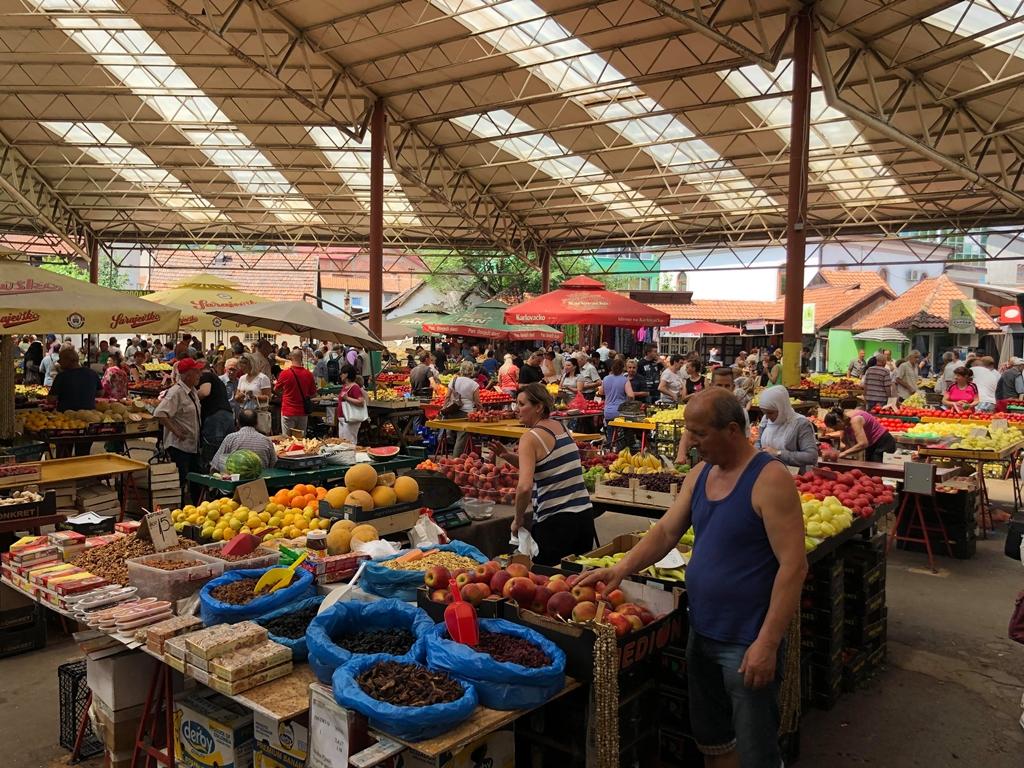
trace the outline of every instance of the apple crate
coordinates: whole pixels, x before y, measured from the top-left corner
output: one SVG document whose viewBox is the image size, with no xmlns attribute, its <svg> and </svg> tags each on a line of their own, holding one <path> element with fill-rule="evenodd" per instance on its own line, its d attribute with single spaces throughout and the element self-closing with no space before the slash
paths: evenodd
<svg viewBox="0 0 1024 768">
<path fill-rule="evenodd" d="M 638 602 L 647 606 L 658 618 L 640 630 L 618 638 L 619 660 L 619 675 L 624 674 L 636 665 L 650 659 L 658 652 L 667 647 L 684 643 L 687 628 L 685 591 L 681 589 L 668 591 L 655 586 L 626 580 L 620 586 L 630 602 Z M 566 653 L 566 674 L 582 682 L 593 680 L 593 648 L 597 634 L 585 624 L 573 623 L 539 614 L 520 607 L 512 600 L 502 602 L 503 618 L 535 629 L 561 648 Z M 528 566 L 532 572 L 549 576 L 565 572 L 555 568 L 531 564 L 528 558 L 516 554 L 511 560 Z"/>
<path fill-rule="evenodd" d="M 447 604 L 436 602 L 430 599 L 430 589 L 425 585 L 421 585 L 417 590 L 417 606 L 425 611 L 433 621 L 440 622 L 444 620 L 444 612 Z M 503 618 L 505 598 L 492 595 L 484 599 L 476 607 L 477 616 L 484 619 Z"/>
<path fill-rule="evenodd" d="M 618 535 L 609 543 L 583 554 L 582 557 L 593 557 L 598 558 L 622 552 L 628 552 L 640 542 L 643 537 L 637 533 Z M 663 589 L 668 590 L 685 587 L 684 583 L 676 580 L 664 579 L 636 573 L 627 577 L 628 580 L 646 584 L 658 585 Z M 575 561 L 580 556 L 573 555 L 562 558 L 560 565 L 561 570 L 578 573 L 583 571 L 585 566 Z M 677 546 L 678 551 L 688 560 L 692 548 L 685 546 Z"/>
</svg>

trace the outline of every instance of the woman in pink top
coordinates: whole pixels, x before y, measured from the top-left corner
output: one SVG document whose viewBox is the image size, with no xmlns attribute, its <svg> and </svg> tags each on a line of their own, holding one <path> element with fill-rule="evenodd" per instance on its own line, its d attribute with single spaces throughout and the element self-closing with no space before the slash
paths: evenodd
<svg viewBox="0 0 1024 768">
<path fill-rule="evenodd" d="M 515 365 L 511 354 L 504 355 L 504 362 L 498 371 L 498 388 L 502 391 L 514 397 L 517 396 L 519 380 L 519 368 Z"/>
<path fill-rule="evenodd" d="M 970 410 L 977 406 L 980 400 L 978 387 L 972 382 L 973 374 L 970 368 L 962 366 L 954 370 L 954 381 L 943 395 L 943 405 L 956 411 Z"/>
<path fill-rule="evenodd" d="M 825 424 L 831 429 L 841 428 L 844 449 L 839 454 L 839 459 L 861 451 L 865 451 L 865 460 L 871 462 L 881 462 L 883 453 L 895 451 L 896 445 L 895 440 L 885 427 L 871 414 L 858 409 L 836 409 L 825 415 Z"/>
</svg>

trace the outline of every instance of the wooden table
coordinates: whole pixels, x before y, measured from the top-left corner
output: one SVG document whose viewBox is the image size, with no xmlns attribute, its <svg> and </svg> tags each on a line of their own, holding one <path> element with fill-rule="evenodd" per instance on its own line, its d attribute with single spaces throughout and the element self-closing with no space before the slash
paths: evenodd
<svg viewBox="0 0 1024 768">
<path fill-rule="evenodd" d="M 983 537 L 987 537 L 987 531 L 993 527 L 984 468 L 985 462 L 1008 462 L 1013 490 L 1014 514 L 1019 513 L 1022 503 L 1021 481 L 1018 466 L 1021 453 L 1024 448 L 1024 440 L 999 450 L 981 450 L 961 449 L 945 447 L 941 448 L 921 448 L 918 452 L 922 457 L 943 458 L 975 465 L 978 483 L 981 509 L 981 528 Z"/>
<path fill-rule="evenodd" d="M 473 422 L 466 419 L 455 419 L 439 420 L 435 419 L 427 422 L 425 426 L 437 430 L 448 430 L 512 440 L 518 440 L 528 430 L 516 420 L 509 419 L 498 422 Z M 574 440 L 587 442 L 604 438 L 600 433 L 574 433 L 570 433 Z"/>
<path fill-rule="evenodd" d="M 902 480 L 905 474 L 903 464 L 897 465 L 873 462 L 846 460 L 827 461 L 819 459 L 818 466 L 840 472 L 846 472 L 857 469 L 870 476 Z M 958 467 L 936 467 L 936 482 L 940 483 L 945 482 L 960 475 L 962 470 Z"/>
</svg>

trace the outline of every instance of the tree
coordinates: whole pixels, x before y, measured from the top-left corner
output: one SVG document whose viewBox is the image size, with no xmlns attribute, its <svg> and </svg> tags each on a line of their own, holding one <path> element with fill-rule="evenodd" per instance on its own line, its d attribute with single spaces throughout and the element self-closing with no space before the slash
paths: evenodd
<svg viewBox="0 0 1024 768">
<path fill-rule="evenodd" d="M 109 259 L 100 259 L 99 285 L 113 289 L 124 289 L 127 284 L 127 278 L 113 261 Z M 41 268 L 62 275 L 87 282 L 89 281 L 89 273 L 77 265 L 66 261 L 53 261 L 40 264 Z"/>
</svg>

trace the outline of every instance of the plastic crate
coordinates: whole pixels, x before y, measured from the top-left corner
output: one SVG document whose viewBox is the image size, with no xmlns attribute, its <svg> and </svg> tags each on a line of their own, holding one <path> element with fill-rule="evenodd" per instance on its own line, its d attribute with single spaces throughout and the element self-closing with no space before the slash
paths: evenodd
<svg viewBox="0 0 1024 768">
<path fill-rule="evenodd" d="M 16 655 L 45 647 L 47 638 L 45 616 L 44 611 L 40 606 L 36 606 L 33 620 L 31 624 L 0 630 L 0 658 Z"/>
<path fill-rule="evenodd" d="M 74 749 L 79 724 L 88 703 L 90 690 L 86 682 L 86 661 L 82 659 L 62 664 L 58 667 L 59 709 L 59 745 L 70 751 Z M 104 752 L 104 746 L 95 735 L 91 723 L 87 722 L 80 749 L 81 758 L 91 758 Z"/>
<path fill-rule="evenodd" d="M 225 561 L 190 550 L 160 553 L 127 560 L 129 584 L 138 588 L 137 597 L 154 597 L 160 600 L 176 601 L 191 596 L 209 581 L 223 574 L 225 567 Z M 195 560 L 195 566 L 174 570 L 165 570 L 147 565 L 157 560 Z"/>
<path fill-rule="evenodd" d="M 229 560 L 221 559 L 218 553 L 226 542 L 215 542 L 210 544 L 194 547 L 191 551 L 202 554 L 215 559 L 223 563 L 223 568 L 225 572 L 242 569 L 263 569 L 277 565 L 280 558 L 280 552 L 261 546 L 252 552 L 249 558 L 238 560 Z"/>
</svg>

